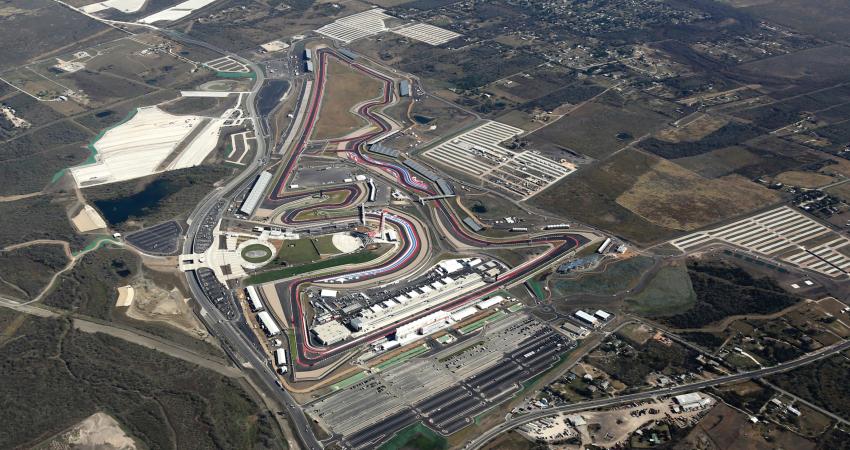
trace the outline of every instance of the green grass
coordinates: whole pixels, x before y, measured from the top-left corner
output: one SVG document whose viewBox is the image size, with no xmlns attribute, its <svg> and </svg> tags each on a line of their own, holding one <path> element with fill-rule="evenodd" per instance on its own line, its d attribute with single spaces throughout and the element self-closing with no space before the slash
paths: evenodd
<svg viewBox="0 0 850 450">
<path fill-rule="evenodd" d="M 377 365 L 373 367 L 378 370 L 384 370 L 402 363 L 423 353 L 427 352 L 429 348 L 425 343 L 419 346 L 401 353 L 392 358 Z"/>
<path fill-rule="evenodd" d="M 429 450 L 441 450 L 449 448 L 447 440 L 420 422 L 418 422 L 401 430 L 390 440 L 379 447 L 379 450 L 397 450 L 406 449 Z"/>
<path fill-rule="evenodd" d="M 108 236 L 99 236 L 85 247 L 81 250 L 76 252 L 72 252 L 73 256 L 77 256 L 84 252 L 90 251 L 95 249 L 103 245 L 110 243 L 118 243 L 112 237 Z"/>
<path fill-rule="evenodd" d="M 446 334 L 436 339 L 437 342 L 444 345 L 452 339 L 452 335 L 448 334 Z"/>
<path fill-rule="evenodd" d="M 296 275 L 349 264 L 361 264 L 372 260 L 379 256 L 378 253 L 370 251 L 362 251 L 319 261 L 314 263 L 270 271 L 250 276 L 245 281 L 246 285 L 260 284 L 272 281 L 288 278 Z"/>
<path fill-rule="evenodd" d="M 638 256 L 608 265 L 602 273 L 591 273 L 585 274 L 575 279 L 560 279 L 552 283 L 554 293 L 559 296 L 564 296 L 580 294 L 613 295 L 624 291 L 635 285 L 642 274 L 652 267 L 653 261 L 650 257 Z"/>
<path fill-rule="evenodd" d="M 333 245 L 333 239 L 331 235 L 322 236 L 313 240 L 316 248 L 321 255 L 328 255 L 339 254 L 341 253 L 339 249 Z"/>
<path fill-rule="evenodd" d="M 216 72 L 216 76 L 220 78 L 252 78 L 252 79 L 256 78 L 256 74 L 253 72 L 224 72 L 218 71 L 220 72 Z"/>
<path fill-rule="evenodd" d="M 243 249 L 241 254 L 242 258 L 251 263 L 261 263 L 269 259 L 273 255 L 270 249 L 264 245 L 260 244 L 252 244 L 247 246 Z M 250 257 L 246 256 L 247 253 L 254 251 L 263 251 L 265 255 L 256 257 Z"/>
<path fill-rule="evenodd" d="M 539 281 L 535 280 L 528 280 L 526 283 L 534 294 L 538 300 L 542 300 L 546 298 L 546 295 L 542 285 Z"/>
<path fill-rule="evenodd" d="M 638 314 L 649 316 L 669 315 L 678 313 L 688 310 L 695 304 L 696 298 L 687 269 L 683 264 L 675 265 L 661 268 L 645 288 L 637 295 L 627 300 L 628 305 L 630 310 Z"/>
<path fill-rule="evenodd" d="M 344 389 L 364 379 L 368 376 L 368 373 L 364 371 L 361 371 L 356 374 L 346 378 L 332 385 L 331 386 L 331 390 L 335 391 Z"/>
<path fill-rule="evenodd" d="M 488 323 L 492 323 L 507 317 L 508 314 L 500 310 L 488 316 L 478 320 L 459 329 L 458 331 L 463 335 L 468 334 L 481 328 Z"/>
<path fill-rule="evenodd" d="M 306 238 L 294 240 L 285 240 L 274 262 L 290 265 L 295 265 L 315 262 L 321 259 L 320 255 L 311 239 Z"/>
</svg>

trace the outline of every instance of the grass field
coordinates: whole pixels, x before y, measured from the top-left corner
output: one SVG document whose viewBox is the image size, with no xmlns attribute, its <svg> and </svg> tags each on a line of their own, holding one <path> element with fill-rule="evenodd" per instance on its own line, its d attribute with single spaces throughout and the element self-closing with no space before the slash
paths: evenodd
<svg viewBox="0 0 850 450">
<path fill-rule="evenodd" d="M 531 140 L 542 139 L 571 149 L 597 159 L 603 158 L 626 145 L 634 139 L 647 133 L 667 119 L 662 116 L 647 110 L 638 110 L 632 111 L 603 104 L 591 102 L 562 118 L 556 122 L 529 135 Z"/>
<path fill-rule="evenodd" d="M 742 214 L 779 200 L 779 194 L 742 177 L 734 175 L 713 179 L 706 179 L 672 162 L 662 159 L 650 162 L 651 169 L 637 178 L 631 187 L 616 199 L 617 203 L 653 223 L 666 228 L 678 230 L 692 230 L 726 218 Z"/>
<path fill-rule="evenodd" d="M 445 439 L 420 422 L 418 422 L 400 431 L 400 432 L 389 441 L 380 446 L 378 450 L 404 450 L 408 449 L 425 450 L 442 450 L 448 448 L 448 444 Z"/>
<path fill-rule="evenodd" d="M 244 282 L 248 285 L 265 283 L 271 281 L 288 278 L 296 275 L 349 264 L 361 264 L 372 260 L 379 256 L 381 252 L 371 251 L 361 251 L 319 261 L 313 263 L 279 269 L 250 276 Z"/>
<path fill-rule="evenodd" d="M 774 182 L 780 182 L 786 185 L 807 188 L 817 188 L 831 183 L 835 180 L 829 176 L 812 172 L 798 171 L 790 171 L 781 173 L 774 178 Z"/>
<path fill-rule="evenodd" d="M 674 236 L 682 230 L 689 230 L 752 210 L 778 200 L 779 194 L 737 175 L 714 179 L 707 179 L 672 162 L 637 150 L 625 150 L 601 163 L 587 167 L 565 178 L 530 200 L 534 205 L 557 214 L 566 215 L 642 243 L 656 242 Z"/>
<path fill-rule="evenodd" d="M 627 290 L 636 283 L 640 276 L 653 265 L 652 258 L 639 256 L 608 265 L 604 272 L 586 274 L 576 279 L 556 279 L 552 284 L 553 294 L 560 296 L 564 296 L 580 294 L 611 295 Z"/>
<path fill-rule="evenodd" d="M 274 262 L 279 265 L 284 265 L 291 266 L 301 264 L 311 263 L 320 260 L 320 256 L 318 251 L 312 240 L 308 238 L 293 240 L 285 240 Z"/>
<path fill-rule="evenodd" d="M 332 255 L 342 253 L 333 244 L 333 239 L 331 235 L 321 236 L 313 240 L 316 248 L 321 255 Z"/>
<path fill-rule="evenodd" d="M 327 82 L 318 118 L 312 139 L 326 139 L 340 137 L 358 129 L 366 123 L 349 110 L 362 101 L 378 97 L 381 93 L 383 84 L 344 64 L 332 59 L 328 61 L 327 74 Z"/>
<path fill-rule="evenodd" d="M 660 314 L 672 314 L 686 310 L 692 306 L 696 299 L 685 264 L 674 264 L 660 269 L 645 288 L 637 295 L 627 300 L 630 309 L 634 312 L 641 315 L 652 316 Z"/>
</svg>

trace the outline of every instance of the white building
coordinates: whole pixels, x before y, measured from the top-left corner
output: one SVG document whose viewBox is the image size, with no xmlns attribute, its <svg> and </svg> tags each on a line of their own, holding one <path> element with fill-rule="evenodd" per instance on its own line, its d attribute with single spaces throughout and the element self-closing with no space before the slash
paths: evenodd
<svg viewBox="0 0 850 450">
<path fill-rule="evenodd" d="M 318 340 L 324 345 L 332 345 L 347 339 L 351 334 L 350 330 L 336 320 L 334 320 L 315 326 L 311 330 Z"/>
<path fill-rule="evenodd" d="M 611 319 L 613 316 L 609 313 L 606 312 L 602 310 L 597 310 L 594 314 L 595 317 L 603 321 L 607 321 Z"/>
<path fill-rule="evenodd" d="M 504 301 L 504 297 L 498 295 L 482 301 L 476 304 L 476 307 L 483 310 L 499 304 Z"/>
<path fill-rule="evenodd" d="M 329 289 L 321 289 L 320 294 L 321 298 L 336 298 L 338 294 L 339 293 L 335 290 Z"/>
<path fill-rule="evenodd" d="M 261 311 L 257 316 L 258 320 L 268 336 L 273 336 L 279 334 L 281 330 L 275 321 L 270 314 L 266 311 Z"/>
<path fill-rule="evenodd" d="M 432 332 L 439 328 L 434 329 L 432 325 L 442 322 L 446 322 L 450 317 L 450 314 L 446 311 L 440 310 L 415 320 L 409 323 L 399 326 L 396 330 L 397 337 L 401 338 L 415 333 L 422 334 L 428 334 L 429 329 Z"/>
<path fill-rule="evenodd" d="M 595 317 L 581 310 L 579 310 L 574 313 L 575 317 L 595 327 L 599 326 L 599 320 Z"/>
<path fill-rule="evenodd" d="M 285 350 L 281 348 L 277 348 L 274 352 L 275 362 L 276 366 L 281 367 L 281 366 L 285 366 L 287 362 L 286 358 L 286 354 Z"/>
<path fill-rule="evenodd" d="M 262 311 L 264 307 L 259 295 L 255 287 L 256 286 L 248 286 L 246 289 L 246 295 L 249 301 L 250 308 L 253 312 L 257 312 Z"/>
</svg>

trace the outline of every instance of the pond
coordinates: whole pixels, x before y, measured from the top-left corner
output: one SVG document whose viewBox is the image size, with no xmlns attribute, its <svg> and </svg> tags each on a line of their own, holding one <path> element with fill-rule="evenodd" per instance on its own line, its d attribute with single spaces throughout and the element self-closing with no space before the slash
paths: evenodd
<svg viewBox="0 0 850 450">
<path fill-rule="evenodd" d="M 169 180 L 158 179 L 150 183 L 141 191 L 126 197 L 101 200 L 95 200 L 93 203 L 111 225 L 115 225 L 126 222 L 129 218 L 144 216 L 148 210 L 154 208 L 163 200 L 180 189 L 180 185 Z"/>
</svg>

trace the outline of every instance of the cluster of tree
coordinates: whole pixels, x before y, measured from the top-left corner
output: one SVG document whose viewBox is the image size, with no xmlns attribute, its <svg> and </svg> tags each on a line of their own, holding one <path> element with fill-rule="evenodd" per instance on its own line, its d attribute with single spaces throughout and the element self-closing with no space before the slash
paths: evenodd
<svg viewBox="0 0 850 450">
<path fill-rule="evenodd" d="M 689 264 L 689 273 L 696 296 L 696 303 L 692 308 L 682 313 L 662 318 L 663 322 L 676 328 L 700 328 L 729 316 L 751 314 L 767 314 L 779 311 L 798 302 L 800 298 L 787 293 L 770 278 L 755 278 L 739 267 L 722 264 L 693 262 Z"/>
<path fill-rule="evenodd" d="M 850 373 L 850 361 L 843 354 L 811 364 L 807 365 L 793 371 L 772 376 L 769 380 L 780 387 L 811 402 L 821 406 L 830 411 L 843 417 L 850 417 L 850 386 L 846 381 Z"/>
<path fill-rule="evenodd" d="M 100 410 L 114 417 L 147 448 L 215 449 L 251 448 L 268 449 L 280 448 L 280 439 L 275 437 L 270 416 L 259 407 L 237 381 L 144 347 L 131 344 L 108 335 L 83 333 L 76 330 L 64 319 L 27 318 L 12 338 L 0 346 L 0 390 L 4 403 L 0 416 L 4 425 L 0 437 L 0 448 L 33 447 L 40 441 L 61 431 Z M 0 321 L 6 316 L 14 313 L 0 311 Z"/>
<path fill-rule="evenodd" d="M 0 251 L 0 281 L 14 288 L 18 293 L 17 297 L 32 298 L 44 288 L 54 274 L 69 262 L 62 247 L 58 245 L 36 245 L 9 251 Z"/>
<path fill-rule="evenodd" d="M 748 140 L 763 134 L 760 130 L 750 125 L 731 122 L 726 125 L 697 141 L 686 141 L 673 143 L 653 138 L 646 139 L 639 144 L 641 148 L 664 158 L 672 159 L 695 156 L 714 150 L 743 143 Z"/>
<path fill-rule="evenodd" d="M 135 254 L 125 250 L 105 248 L 101 248 L 96 251 L 88 253 L 79 260 L 72 270 L 62 275 L 59 280 L 56 287 L 44 300 L 45 304 L 59 308 L 70 310 L 99 319 L 108 320 L 117 297 L 116 287 L 122 284 L 129 284 L 129 280 L 139 272 L 140 260 Z"/>
<path fill-rule="evenodd" d="M 673 373 L 696 368 L 696 363 L 692 354 L 685 348 L 675 344 L 669 346 L 654 340 L 649 340 L 644 345 L 635 347 L 627 346 L 619 346 L 616 357 L 594 362 L 600 369 L 629 386 L 640 386 L 645 384 L 646 377 L 652 373 Z"/>
</svg>

